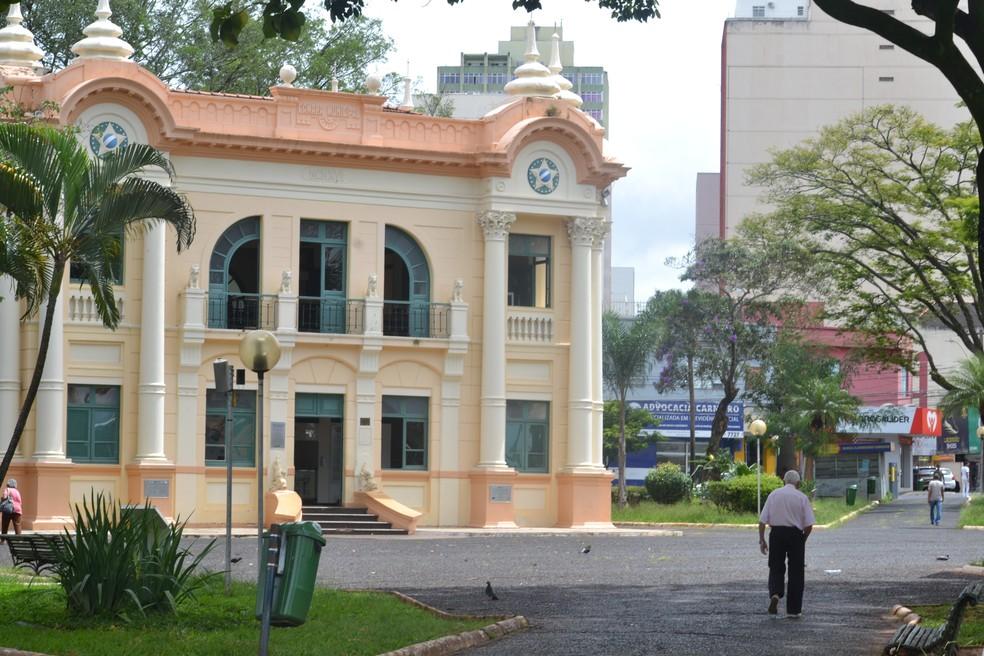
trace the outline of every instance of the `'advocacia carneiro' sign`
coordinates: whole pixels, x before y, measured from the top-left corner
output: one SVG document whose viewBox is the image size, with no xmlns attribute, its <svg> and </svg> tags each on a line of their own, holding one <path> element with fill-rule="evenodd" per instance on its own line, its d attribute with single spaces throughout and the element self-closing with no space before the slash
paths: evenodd
<svg viewBox="0 0 984 656">
<path fill-rule="evenodd" d="M 689 438 L 690 405 L 688 400 L 663 400 L 628 401 L 630 407 L 647 409 L 658 421 L 658 425 L 645 427 L 670 438 Z M 696 421 L 695 425 L 697 438 L 709 438 L 714 414 L 719 404 L 715 401 L 696 401 Z M 743 405 L 740 401 L 728 405 L 728 426 L 723 438 L 728 439 L 742 438 L 744 434 L 743 417 Z"/>
</svg>

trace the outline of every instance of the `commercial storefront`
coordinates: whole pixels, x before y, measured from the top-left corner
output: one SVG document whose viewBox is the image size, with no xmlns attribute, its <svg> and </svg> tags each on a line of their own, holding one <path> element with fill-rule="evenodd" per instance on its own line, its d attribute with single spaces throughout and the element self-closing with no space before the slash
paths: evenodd
<svg viewBox="0 0 984 656">
<path fill-rule="evenodd" d="M 936 437 L 941 435 L 943 420 L 940 411 L 934 408 L 864 406 L 860 411 L 862 418 L 858 423 L 838 425 L 838 432 L 853 436 L 841 438 L 815 459 L 815 474 L 818 496 L 841 496 L 848 485 L 857 484 L 863 495 L 866 491 L 868 478 L 874 479 L 875 487 L 873 498 L 879 498 L 889 493 L 895 495 L 912 489 L 913 446 L 915 437 Z"/>
</svg>

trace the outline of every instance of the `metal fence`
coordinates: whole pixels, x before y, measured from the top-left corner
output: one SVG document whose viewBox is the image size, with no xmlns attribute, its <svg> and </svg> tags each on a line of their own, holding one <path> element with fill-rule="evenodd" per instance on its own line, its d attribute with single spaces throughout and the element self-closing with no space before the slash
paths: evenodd
<svg viewBox="0 0 984 656">
<path fill-rule="evenodd" d="M 424 337 L 447 338 L 450 334 L 450 304 L 413 302 L 407 301 L 385 301 L 383 307 L 383 334 L 393 336 L 405 336 L 419 338 Z"/>
<path fill-rule="evenodd" d="M 277 324 L 277 295 L 234 293 L 210 293 L 208 299 L 208 324 L 210 328 L 218 328 L 248 330 L 260 329 L 269 330 L 276 330 Z"/>
<path fill-rule="evenodd" d="M 298 305 L 298 331 L 305 332 L 343 334 L 364 334 L 364 322 L 365 304 L 363 299 L 338 299 L 314 297 L 300 297 Z"/>
</svg>

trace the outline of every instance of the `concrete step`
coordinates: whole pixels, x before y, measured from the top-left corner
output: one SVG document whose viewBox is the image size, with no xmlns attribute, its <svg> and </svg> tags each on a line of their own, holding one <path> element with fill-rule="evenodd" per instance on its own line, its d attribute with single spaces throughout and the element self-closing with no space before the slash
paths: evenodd
<svg viewBox="0 0 984 656">
<path fill-rule="evenodd" d="M 407 535 L 406 529 L 390 528 L 335 528 L 329 529 L 323 528 L 321 532 L 325 535 Z"/>
<path fill-rule="evenodd" d="M 392 528 L 391 523 L 379 521 L 375 519 L 367 521 L 351 521 L 325 520 L 317 521 L 323 530 L 336 528 L 343 529 L 387 529 Z"/>
<path fill-rule="evenodd" d="M 364 513 L 353 513 L 349 514 L 337 513 L 327 513 L 305 512 L 303 515 L 303 521 L 313 521 L 321 523 L 335 521 L 364 522 L 371 522 L 376 521 L 377 516 Z"/>
<path fill-rule="evenodd" d="M 321 505 L 302 505 L 302 513 L 306 516 L 309 514 L 368 514 L 368 509 L 364 507 L 323 506 Z"/>
</svg>

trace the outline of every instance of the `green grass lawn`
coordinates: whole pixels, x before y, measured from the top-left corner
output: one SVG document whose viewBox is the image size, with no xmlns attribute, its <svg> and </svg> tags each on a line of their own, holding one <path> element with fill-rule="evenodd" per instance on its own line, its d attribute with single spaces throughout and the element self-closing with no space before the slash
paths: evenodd
<svg viewBox="0 0 984 656">
<path fill-rule="evenodd" d="M 984 497 L 980 496 L 974 496 L 968 504 L 964 505 L 961 511 L 958 523 L 960 527 L 969 526 L 984 526 Z"/>
<path fill-rule="evenodd" d="M 28 588 L 22 577 L 0 574 L 0 644 L 6 647 L 66 656 L 118 656 L 230 655 L 256 653 L 260 624 L 253 616 L 255 604 L 255 586 L 244 583 L 234 584 L 234 594 L 228 597 L 223 594 L 221 580 L 199 593 L 196 599 L 182 604 L 176 616 L 158 616 L 135 619 L 132 623 L 102 619 L 74 618 L 67 615 L 65 597 L 60 587 L 35 583 Z M 441 619 L 383 593 L 349 592 L 320 588 L 315 593 L 307 624 L 293 628 L 272 628 L 270 642 L 270 654 L 313 655 L 374 655 L 423 641 L 488 625 L 490 620 L 449 621 Z"/>
<path fill-rule="evenodd" d="M 964 618 L 957 636 L 957 642 L 960 647 L 984 645 L 984 606 L 970 606 L 965 611 Z M 945 624 L 951 605 L 935 605 L 931 606 L 913 606 L 912 610 L 921 616 L 925 625 L 934 627 Z"/>
<path fill-rule="evenodd" d="M 619 510 L 614 504 L 612 510 L 612 522 L 680 523 L 735 524 L 755 525 L 758 521 L 756 513 L 736 513 L 723 510 L 711 502 L 691 501 L 668 505 L 660 504 L 650 501 L 644 501 L 634 506 L 628 506 L 623 510 Z M 847 506 L 843 498 L 819 498 L 812 503 L 817 524 L 827 524 L 867 504 L 863 499 L 858 499 L 856 506 Z"/>
</svg>

